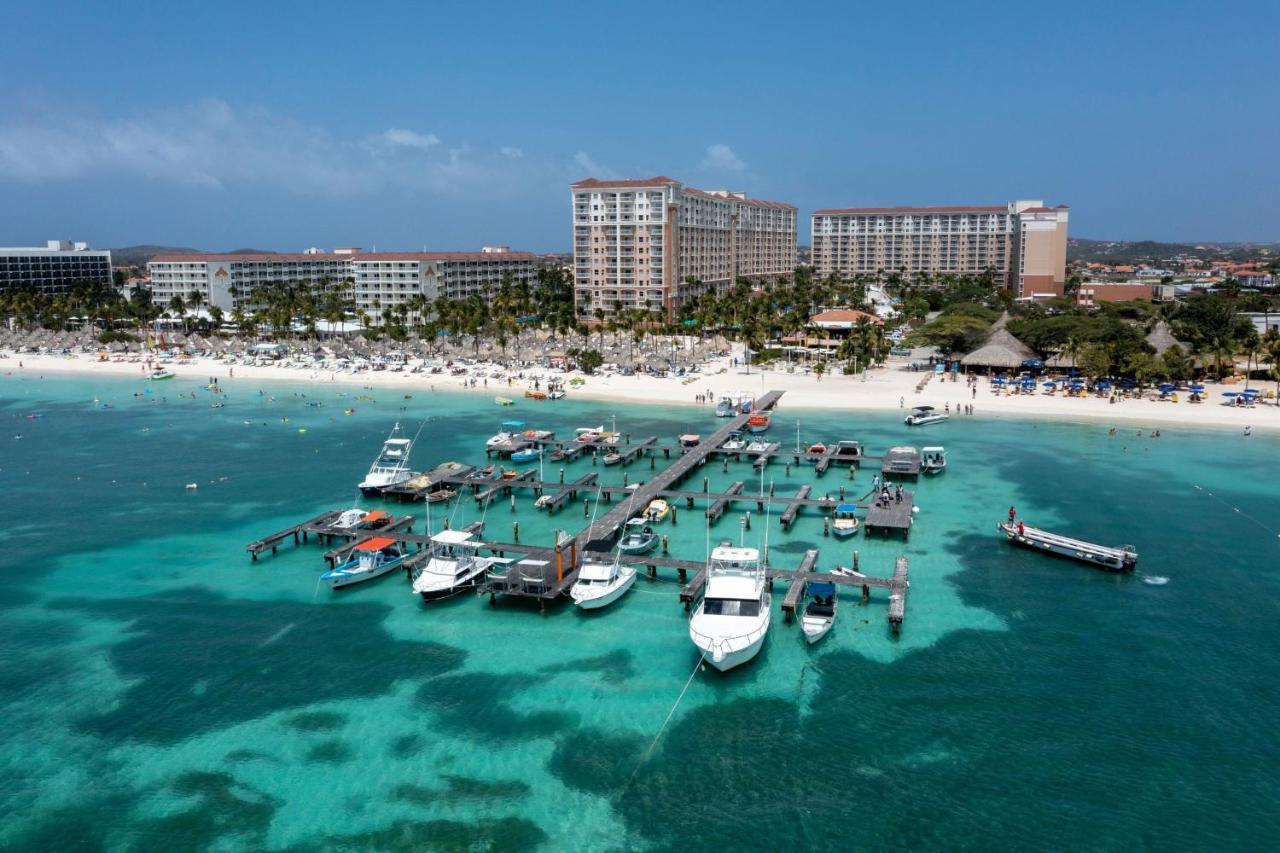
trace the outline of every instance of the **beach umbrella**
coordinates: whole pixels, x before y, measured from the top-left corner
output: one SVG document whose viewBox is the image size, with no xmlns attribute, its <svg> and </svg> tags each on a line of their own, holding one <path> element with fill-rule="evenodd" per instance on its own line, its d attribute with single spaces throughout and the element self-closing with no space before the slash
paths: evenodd
<svg viewBox="0 0 1280 853">
<path fill-rule="evenodd" d="M 1056 387 L 1056 382 L 1051 380 L 1049 381 L 1042 382 L 1042 386 L 1051 388 Z"/>
<path fill-rule="evenodd" d="M 1256 389 L 1246 389 L 1245 391 L 1241 392 L 1241 396 L 1253 398 L 1259 395 L 1259 391 Z"/>
<path fill-rule="evenodd" d="M 1159 391 L 1166 393 L 1170 392 L 1174 390 L 1176 386 L 1170 383 L 1162 383 L 1159 387 Z"/>
<path fill-rule="evenodd" d="M 1190 391 L 1194 393 L 1203 393 L 1205 390 L 1205 386 L 1201 384 L 1192 384 L 1190 387 Z"/>
<path fill-rule="evenodd" d="M 1222 394 L 1223 397 L 1232 398 L 1240 396 L 1239 392 L 1229 391 Z"/>
</svg>

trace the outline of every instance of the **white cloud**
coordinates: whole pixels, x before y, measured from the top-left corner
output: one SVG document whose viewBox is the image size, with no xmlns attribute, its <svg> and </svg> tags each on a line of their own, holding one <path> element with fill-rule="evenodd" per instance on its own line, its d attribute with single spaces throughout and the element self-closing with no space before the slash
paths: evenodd
<svg viewBox="0 0 1280 853">
<path fill-rule="evenodd" d="M 614 177 L 613 170 L 602 164 L 597 163 L 585 152 L 579 151 L 573 157 L 574 163 L 584 171 L 588 176 L 606 178 Z"/>
<path fill-rule="evenodd" d="M 421 134 L 411 130 L 393 128 L 384 132 L 381 136 L 389 145 L 425 149 L 440 143 L 440 139 L 433 134 Z"/>
<path fill-rule="evenodd" d="M 336 196 L 363 194 L 398 187 L 428 191 L 509 194 L 535 177 L 564 167 L 521 163 L 519 149 L 476 151 L 464 144 L 445 145 L 437 134 L 395 127 L 361 136 L 339 137 L 327 130 L 263 108 L 238 108 L 219 100 L 208 100 L 127 118 L 87 119 L 78 114 L 47 114 L 0 120 L 0 178 L 36 183 L 104 176 L 139 177 L 170 185 L 210 189 L 257 183 L 302 194 Z"/>
<path fill-rule="evenodd" d="M 507 157 L 516 158 L 524 158 L 524 153 L 521 148 L 513 146 L 503 146 L 499 148 L 499 153 Z"/>
<path fill-rule="evenodd" d="M 730 146 L 723 144 L 713 144 L 706 149 L 706 155 L 701 164 L 702 168 L 723 171 L 742 172 L 746 169 L 746 165 L 737 155 Z"/>
</svg>

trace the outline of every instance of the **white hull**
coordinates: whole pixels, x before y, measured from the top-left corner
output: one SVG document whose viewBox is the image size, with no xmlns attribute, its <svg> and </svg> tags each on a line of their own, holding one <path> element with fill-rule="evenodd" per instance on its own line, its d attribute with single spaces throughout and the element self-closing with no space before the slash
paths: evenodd
<svg viewBox="0 0 1280 853">
<path fill-rule="evenodd" d="M 491 564 L 487 561 L 482 561 L 473 567 L 474 569 L 461 576 L 430 573 L 425 569 L 414 582 L 412 589 L 414 593 L 420 595 L 425 602 L 450 597 L 475 586 Z"/>
<path fill-rule="evenodd" d="M 575 584 L 570 593 L 574 602 L 579 608 L 587 610 L 604 608 L 616 601 L 632 587 L 636 577 L 636 570 L 629 568 L 625 568 L 620 571 L 617 583 L 607 586 L 580 586 Z"/>
<path fill-rule="evenodd" d="M 346 573 L 342 575 L 328 578 L 327 582 L 331 589 L 335 590 L 350 586 L 382 576 L 398 568 L 401 561 L 394 561 L 379 566 L 372 570 Z"/>
<path fill-rule="evenodd" d="M 831 532 L 835 537 L 843 539 L 851 537 L 857 533 L 858 527 L 833 527 Z"/>
<path fill-rule="evenodd" d="M 762 633 L 757 639 L 748 646 L 738 650 L 721 654 L 705 649 L 701 649 L 704 659 L 719 671 L 727 671 L 752 660 L 759 652 L 763 645 L 766 633 Z"/>
<path fill-rule="evenodd" d="M 801 622 L 804 635 L 807 643 L 812 644 L 818 642 L 830 632 L 834 622 L 834 617 L 817 617 L 803 616 Z"/>
<path fill-rule="evenodd" d="M 918 426 L 928 425 L 942 422 L 948 419 L 948 415 L 944 414 L 936 414 L 928 416 L 922 417 L 907 416 L 904 421 L 907 425 Z"/>
</svg>

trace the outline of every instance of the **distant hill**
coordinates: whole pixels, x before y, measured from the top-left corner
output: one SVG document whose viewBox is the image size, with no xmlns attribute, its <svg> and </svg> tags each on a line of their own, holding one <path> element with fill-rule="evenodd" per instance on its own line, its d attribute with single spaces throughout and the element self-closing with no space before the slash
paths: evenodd
<svg viewBox="0 0 1280 853">
<path fill-rule="evenodd" d="M 1186 243 L 1171 243 L 1152 241 L 1110 241 L 1079 238 L 1071 238 L 1068 242 L 1068 260 L 1110 263 L 1128 263 L 1144 261 L 1156 261 L 1182 255 L 1187 255 L 1205 258 L 1227 258 L 1235 260 L 1246 260 L 1268 255 L 1280 255 L 1280 243 L 1218 242 Z"/>
<path fill-rule="evenodd" d="M 189 248 L 152 245 L 137 245 L 127 247 L 111 249 L 113 265 L 122 266 L 143 266 L 157 254 L 180 254 L 199 253 L 206 250 Z M 274 251 L 249 248 L 233 249 L 225 254 L 275 254 Z"/>
<path fill-rule="evenodd" d="M 155 255 L 165 253 L 192 253 L 202 251 L 197 249 L 151 245 L 137 245 L 120 248 L 110 248 L 113 264 L 119 266 L 143 266 Z"/>
</svg>

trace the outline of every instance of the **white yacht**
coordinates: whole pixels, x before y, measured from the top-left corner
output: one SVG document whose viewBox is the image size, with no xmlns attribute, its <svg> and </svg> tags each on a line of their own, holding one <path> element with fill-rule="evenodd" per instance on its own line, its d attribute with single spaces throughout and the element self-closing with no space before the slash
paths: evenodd
<svg viewBox="0 0 1280 853">
<path fill-rule="evenodd" d="M 504 447 L 514 440 L 521 438 L 525 422 L 517 420 L 509 420 L 503 422 L 498 433 L 486 440 L 486 450 L 492 450 Z"/>
<path fill-rule="evenodd" d="M 911 413 L 903 419 L 905 424 L 914 426 L 925 425 L 942 422 L 949 419 L 949 414 L 937 411 L 933 406 L 917 406 L 912 409 Z"/>
<path fill-rule="evenodd" d="M 621 565 L 617 558 L 611 563 L 584 563 L 579 571 L 578 576 L 570 591 L 570 596 L 578 607 L 584 609 L 597 609 L 605 607 L 617 600 L 633 585 L 636 577 L 636 570 L 632 567 Z"/>
<path fill-rule="evenodd" d="M 945 471 L 947 464 L 946 452 L 944 447 L 941 446 L 921 447 L 921 462 L 923 471 L 927 474 L 936 474 Z"/>
<path fill-rule="evenodd" d="M 708 662 L 722 672 L 753 659 L 762 646 L 769 627 L 771 615 L 771 596 L 767 588 L 765 572 L 757 549 L 722 544 L 711 551 L 704 596 L 690 620 L 689 634 L 692 641 Z"/>
<path fill-rule="evenodd" d="M 367 495 L 378 495 L 385 489 L 403 482 L 418 475 L 408 467 L 413 441 L 401 435 L 399 422 L 397 422 L 370 469 L 366 477 L 359 485 L 361 492 Z"/>
<path fill-rule="evenodd" d="M 426 602 L 451 596 L 475 585 L 491 566 L 511 562 L 507 559 L 478 556 L 479 543 L 472 541 L 472 534 L 457 530 L 444 530 L 431 537 L 430 556 L 425 566 L 413 581 L 412 590 Z"/>
</svg>

